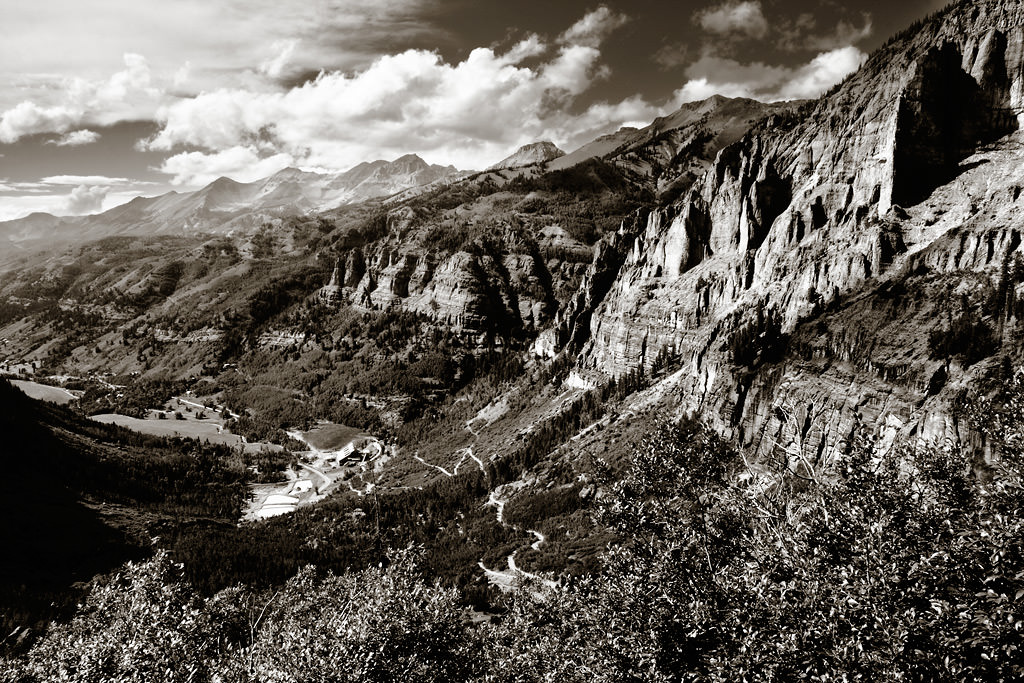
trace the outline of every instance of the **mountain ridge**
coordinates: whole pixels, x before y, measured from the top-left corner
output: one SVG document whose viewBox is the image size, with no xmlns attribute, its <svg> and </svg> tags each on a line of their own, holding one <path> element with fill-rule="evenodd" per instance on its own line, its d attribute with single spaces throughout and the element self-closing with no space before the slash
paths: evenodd
<svg viewBox="0 0 1024 683">
<path fill-rule="evenodd" d="M 265 219 L 331 209 L 343 205 L 389 195 L 460 173 L 452 166 L 430 165 L 416 155 L 408 154 L 391 161 L 363 162 L 345 172 L 334 174 L 316 173 L 287 168 L 263 179 L 245 184 L 223 176 L 192 192 L 181 193 L 174 191 L 153 197 L 138 197 L 101 213 L 85 216 L 60 217 L 40 212 L 23 218 L 0 223 L 0 239 L 22 248 L 33 242 L 72 237 L 79 242 L 120 234 L 175 234 L 193 232 L 226 232 L 236 228 L 241 218 L 250 226 L 258 226 Z"/>
<path fill-rule="evenodd" d="M 486 342 L 525 338 L 541 358 L 581 357 L 574 381 L 588 385 L 650 369 L 668 357 L 692 369 L 679 392 L 680 411 L 707 413 L 713 426 L 754 450 L 807 439 L 832 454 L 860 415 L 932 438 L 961 438 L 961 427 L 949 417 L 954 390 L 981 374 L 991 361 L 977 366 L 937 354 L 924 343 L 932 332 L 910 317 L 839 322 L 858 298 L 883 306 L 882 286 L 928 289 L 915 272 L 925 267 L 951 286 L 970 289 L 970 305 L 960 312 L 926 302 L 920 305 L 944 319 L 979 315 L 975 285 L 1019 254 L 1020 236 L 1011 226 L 1018 197 L 1012 134 L 1019 127 L 1024 15 L 1015 5 L 991 1 L 955 5 L 890 42 L 840 85 L 816 102 L 770 104 L 718 97 L 688 105 L 642 129 L 621 130 L 575 166 L 561 156 L 552 172 L 491 171 L 397 195 L 364 223 L 316 239 L 276 236 L 278 249 L 313 243 L 324 300 L 369 315 L 401 310 Z M 861 346 L 883 326 L 906 346 L 901 362 L 898 349 Z M 146 292 L 154 278 L 140 270 L 130 292 Z M 808 405 L 828 405 L 832 416 L 807 418 Z M 365 182 L 377 172 L 372 162 L 352 168 Z M 186 339 L 195 330 L 184 325 L 161 336 Z M 932 377 L 957 376 L 932 395 Z M 256 249 L 244 244 L 240 269 L 246 266 Z M 222 320 L 195 321 L 196 329 L 218 328 Z M 298 329 L 281 331 L 278 339 L 305 338 Z M 326 214 L 323 229 L 330 232 L 339 214 Z M 980 210 L 1003 218 L 988 225 Z M 160 304 L 169 316 L 173 299 Z"/>
</svg>

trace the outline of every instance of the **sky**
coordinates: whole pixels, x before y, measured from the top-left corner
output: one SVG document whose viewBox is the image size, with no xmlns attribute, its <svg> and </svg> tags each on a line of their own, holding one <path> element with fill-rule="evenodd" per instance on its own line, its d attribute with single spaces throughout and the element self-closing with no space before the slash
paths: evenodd
<svg viewBox="0 0 1024 683">
<path fill-rule="evenodd" d="M 530 141 L 549 140 L 568 151 L 623 126 L 642 126 L 688 102 L 719 94 L 771 101 L 814 98 L 851 72 L 890 35 L 946 4 L 946 0 L 605 0 L 103 0 L 0 0 L 0 144 L 0 221 L 42 211 L 62 215 L 95 214 L 138 196 L 196 189 L 223 175 L 247 183 L 292 166 L 320 172 L 344 171 L 361 162 L 416 153 L 429 162 L 467 169 L 484 169 Z"/>
</svg>

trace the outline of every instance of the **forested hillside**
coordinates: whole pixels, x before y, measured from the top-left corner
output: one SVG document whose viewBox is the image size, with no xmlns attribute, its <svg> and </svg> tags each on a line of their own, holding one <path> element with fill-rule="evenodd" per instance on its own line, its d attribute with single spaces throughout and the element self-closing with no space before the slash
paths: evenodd
<svg viewBox="0 0 1024 683">
<path fill-rule="evenodd" d="M 88 420 L 66 408 L 29 399 L 5 380 L 0 380 L 0 423 L 5 438 L 1 455 L 4 474 L 0 543 L 6 550 L 0 566 L 0 612 L 6 647 L 23 634 L 18 628 L 39 625 L 73 607 L 87 582 L 96 574 L 110 571 L 129 559 L 148 557 L 157 538 L 187 527 L 233 526 L 247 493 L 247 473 L 240 457 L 228 449 L 184 440 L 169 441 Z"/>
<path fill-rule="evenodd" d="M 417 548 L 390 550 L 384 564 L 338 574 L 307 567 L 279 588 L 232 587 L 204 598 L 184 581 L 180 566 L 166 553 L 124 568 L 94 588 L 74 619 L 54 627 L 24 656 L 0 664 L 7 680 L 150 680 L 154 675 L 169 681 L 333 680 L 390 681 L 411 677 L 430 681 L 911 680 L 1016 680 L 1022 675 L 1024 560 L 1019 543 L 1022 531 L 1024 379 L 1018 375 L 986 396 L 974 396 L 970 415 L 999 457 L 987 467 L 954 448 L 900 447 L 892 457 L 878 458 L 871 438 L 858 434 L 829 473 L 805 465 L 751 468 L 728 444 L 693 423 L 666 425 L 648 436 L 633 453 L 627 475 L 612 483 L 593 520 L 617 537 L 598 571 L 549 586 L 528 580 L 507 600 L 501 617 L 489 623 L 468 623 L 458 605 L 458 593 L 423 575 Z"/>
</svg>

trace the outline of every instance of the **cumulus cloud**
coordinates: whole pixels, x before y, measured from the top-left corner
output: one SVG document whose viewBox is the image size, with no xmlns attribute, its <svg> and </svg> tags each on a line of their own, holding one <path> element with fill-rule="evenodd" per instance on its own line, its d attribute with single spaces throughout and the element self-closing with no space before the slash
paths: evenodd
<svg viewBox="0 0 1024 683">
<path fill-rule="evenodd" d="M 171 102 L 157 112 L 161 130 L 144 144 L 148 150 L 180 152 L 166 161 L 161 170 L 172 175 L 176 184 L 191 185 L 223 174 L 238 178 L 291 164 L 307 167 L 344 169 L 371 158 L 392 158 L 413 151 L 435 162 L 477 169 L 504 155 L 510 147 L 538 139 L 554 139 L 567 146 L 581 144 L 596 127 L 601 133 L 647 113 L 662 114 L 662 109 L 636 99 L 617 104 L 597 104 L 581 113 L 570 113 L 567 108 L 609 72 L 601 62 L 600 41 L 625 20 L 603 6 L 586 15 L 549 45 L 536 35 L 528 36 L 508 49 L 476 48 L 462 62 L 448 63 L 435 52 L 417 49 L 380 57 L 361 72 L 322 72 L 316 79 L 285 90 L 219 89 Z M 523 62 L 539 57 L 542 62 L 528 66 Z"/>
<path fill-rule="evenodd" d="M 75 187 L 67 198 L 63 208 L 65 213 L 72 215 L 92 214 L 100 211 L 109 191 L 107 187 L 83 184 Z"/>
<path fill-rule="evenodd" d="M 55 88 L 62 93 L 60 101 L 51 105 L 41 105 L 33 101 L 24 101 L 9 109 L 0 113 L 0 142 L 12 143 L 25 136 L 42 133 L 64 133 L 84 123 L 104 126 L 127 120 L 140 120 L 152 117 L 160 103 L 166 100 L 165 94 L 154 82 L 146 59 L 139 54 L 127 53 L 123 56 L 124 68 L 105 80 L 90 80 L 79 78 L 62 79 Z"/>
<path fill-rule="evenodd" d="M 172 156 L 165 161 L 160 170 L 173 176 L 172 183 L 176 185 L 205 185 L 222 176 L 229 176 L 240 182 L 249 182 L 269 176 L 291 165 L 294 161 L 289 154 L 277 154 L 267 157 L 261 157 L 260 152 L 253 147 L 237 146 L 215 153 L 185 152 Z"/>
<path fill-rule="evenodd" d="M 738 36 L 761 39 L 765 37 L 770 29 L 763 11 L 760 0 L 747 0 L 739 1 L 731 0 L 720 5 L 708 8 L 697 13 L 694 18 L 697 24 L 710 33 L 721 36 Z"/>
<path fill-rule="evenodd" d="M 47 141 L 46 144 L 52 144 L 60 147 L 73 146 L 81 146 L 96 143 L 101 139 L 101 135 L 97 132 L 85 129 L 70 132 L 64 135 L 59 139 Z"/>
<path fill-rule="evenodd" d="M 796 70 L 778 91 L 778 97 L 783 100 L 812 98 L 818 96 L 859 68 L 867 58 L 866 54 L 852 45 L 820 54 L 808 64 Z"/>
<path fill-rule="evenodd" d="M 606 6 L 602 5 L 597 9 L 590 12 L 574 24 L 559 37 L 559 43 L 597 48 L 613 31 L 627 23 L 629 19 L 626 15 L 616 13 Z"/>
<path fill-rule="evenodd" d="M 698 101 L 714 94 L 721 94 L 732 97 L 749 97 L 768 101 L 802 99 L 816 97 L 857 69 L 866 58 L 865 54 L 855 47 L 849 46 L 820 54 L 803 66 L 792 68 L 773 66 L 762 63 L 743 64 L 735 60 L 706 55 L 687 69 L 688 82 L 675 94 L 678 102 Z"/>
<path fill-rule="evenodd" d="M 0 142 L 7 143 L 12 143 L 24 136 L 42 133 L 64 132 L 80 120 L 83 112 L 79 109 L 63 106 L 44 107 L 33 102 L 25 101 L 0 114 Z"/>
</svg>

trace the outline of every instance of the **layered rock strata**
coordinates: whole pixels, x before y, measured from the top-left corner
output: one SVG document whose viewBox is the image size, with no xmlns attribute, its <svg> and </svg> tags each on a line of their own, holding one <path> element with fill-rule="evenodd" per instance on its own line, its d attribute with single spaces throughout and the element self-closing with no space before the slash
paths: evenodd
<svg viewBox="0 0 1024 683">
<path fill-rule="evenodd" d="M 1020 235 L 1010 225 L 1020 207 L 1021 141 L 1015 132 L 1024 120 L 1024 8 L 1019 3 L 990 1 L 957 5 L 873 55 L 865 66 L 829 95 L 790 114 L 772 116 L 738 142 L 722 150 L 705 176 L 675 205 L 651 213 L 635 238 L 611 289 L 593 313 L 582 367 L 615 376 L 652 363 L 661 354 L 673 354 L 691 369 L 679 400 L 686 410 L 703 411 L 721 429 L 761 452 L 812 442 L 815 457 L 829 458 L 860 417 L 934 437 L 959 437 L 958 427 L 949 420 L 947 395 L 929 397 L 927 381 L 899 383 L 844 361 L 840 353 L 826 364 L 777 357 L 768 337 L 800 331 L 800 323 L 843 298 L 871 292 L 879 281 L 904 278 L 922 266 L 967 283 L 970 270 L 990 271 L 1020 250 Z M 904 373 L 928 380 L 940 363 L 910 343 Z M 928 336 L 924 321 L 907 318 L 890 333 Z M 867 335 L 882 333 L 867 321 L 861 326 Z M 563 345 L 579 336 L 560 333 L 556 340 Z M 779 320 L 778 335 L 765 321 Z"/>
</svg>

